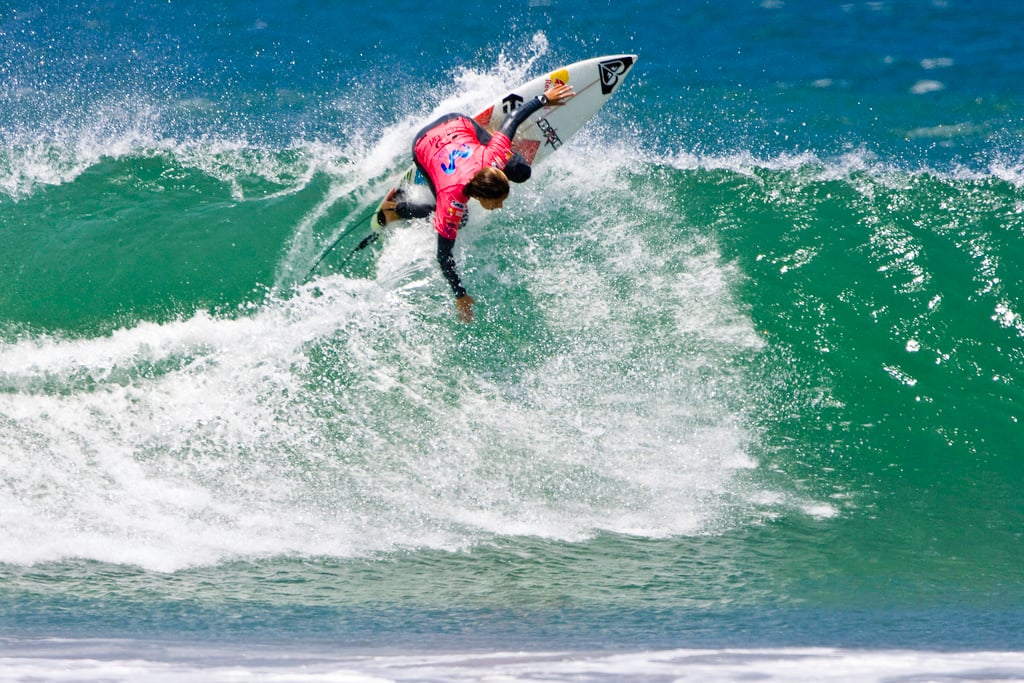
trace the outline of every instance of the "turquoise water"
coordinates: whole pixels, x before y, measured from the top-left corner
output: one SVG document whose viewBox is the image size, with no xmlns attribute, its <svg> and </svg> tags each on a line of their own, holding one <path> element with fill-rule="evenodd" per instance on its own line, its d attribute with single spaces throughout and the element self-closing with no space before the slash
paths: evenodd
<svg viewBox="0 0 1024 683">
<path fill-rule="evenodd" d="M 299 4 L 91 3 L 53 8 L 26 3 L 0 13 L 0 636 L 0 680 L 232 680 L 235 675 L 293 680 L 698 680 L 1024 679 L 1024 467 L 1020 464 L 1024 216 L 1019 9 L 994 3 L 765 3 L 577 7 L 554 1 L 471 7 L 463 31 L 423 8 L 402 5 L 358 29 L 372 8 Z M 477 321 L 460 325 L 436 265 L 430 226 L 414 221 L 346 261 L 363 234 L 355 229 L 306 284 L 302 280 L 323 249 L 363 216 L 406 163 L 410 138 L 426 119 L 449 110 L 473 110 L 501 90 L 563 63 L 611 52 L 637 52 L 639 62 L 607 108 L 494 213 L 475 212 L 457 247 L 465 284 L 478 300 Z"/>
</svg>

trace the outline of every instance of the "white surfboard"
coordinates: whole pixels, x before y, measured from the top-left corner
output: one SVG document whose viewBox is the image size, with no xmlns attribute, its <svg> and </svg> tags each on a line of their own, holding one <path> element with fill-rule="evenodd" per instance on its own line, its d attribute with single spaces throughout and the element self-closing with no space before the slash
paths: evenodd
<svg viewBox="0 0 1024 683">
<path fill-rule="evenodd" d="M 474 117 L 482 126 L 492 131 L 497 130 L 508 115 L 525 102 L 543 93 L 552 85 L 559 82 L 573 86 L 576 95 L 562 105 L 542 107 L 520 126 L 513 141 L 513 150 L 518 152 L 532 165 L 542 161 L 561 146 L 596 114 L 617 89 L 636 61 L 637 55 L 626 54 L 597 57 L 571 64 L 534 79 L 508 92 Z M 384 202 L 398 191 L 407 199 L 424 200 L 431 197 L 429 185 L 412 164 L 396 186 L 392 187 L 378 205 L 370 220 L 370 228 L 376 232 L 403 219 L 395 218 L 389 220 L 381 209 Z"/>
</svg>

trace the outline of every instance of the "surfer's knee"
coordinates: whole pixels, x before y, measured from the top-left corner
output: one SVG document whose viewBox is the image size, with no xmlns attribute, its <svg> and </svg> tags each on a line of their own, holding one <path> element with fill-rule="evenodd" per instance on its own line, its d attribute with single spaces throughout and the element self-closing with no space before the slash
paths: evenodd
<svg viewBox="0 0 1024 683">
<path fill-rule="evenodd" d="M 518 183 L 523 183 L 530 179 L 532 172 L 531 168 L 524 158 L 517 154 L 514 154 L 505 167 L 504 172 L 510 182 Z"/>
</svg>

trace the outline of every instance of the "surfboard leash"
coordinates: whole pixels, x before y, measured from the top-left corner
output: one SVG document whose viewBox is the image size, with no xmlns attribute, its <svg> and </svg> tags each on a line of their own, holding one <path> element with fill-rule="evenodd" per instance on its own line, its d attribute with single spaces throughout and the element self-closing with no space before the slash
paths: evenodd
<svg viewBox="0 0 1024 683">
<path fill-rule="evenodd" d="M 338 266 L 339 269 L 344 268 L 355 255 L 358 252 L 377 241 L 380 237 L 380 233 L 375 232 L 371 232 L 368 236 L 363 239 L 345 258 Z"/>
<path fill-rule="evenodd" d="M 317 269 L 326 258 L 342 241 L 356 230 L 361 224 L 365 223 L 371 214 L 375 211 L 375 207 L 369 207 L 371 208 L 364 212 L 324 250 L 309 269 L 302 280 L 302 284 L 306 284 Z M 363 239 L 355 249 L 346 258 L 339 267 L 344 266 L 352 257 L 357 252 L 376 241 L 380 233 L 371 233 L 368 237 Z"/>
</svg>

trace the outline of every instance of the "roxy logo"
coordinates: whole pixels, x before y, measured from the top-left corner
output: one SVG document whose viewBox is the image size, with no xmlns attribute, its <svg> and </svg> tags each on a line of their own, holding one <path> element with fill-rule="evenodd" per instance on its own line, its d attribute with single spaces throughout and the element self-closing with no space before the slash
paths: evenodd
<svg viewBox="0 0 1024 683">
<path fill-rule="evenodd" d="M 629 70 L 633 63 L 633 57 L 623 57 L 602 62 L 598 64 L 602 94 L 607 95 L 611 93 L 617 85 L 620 78 Z"/>
</svg>

